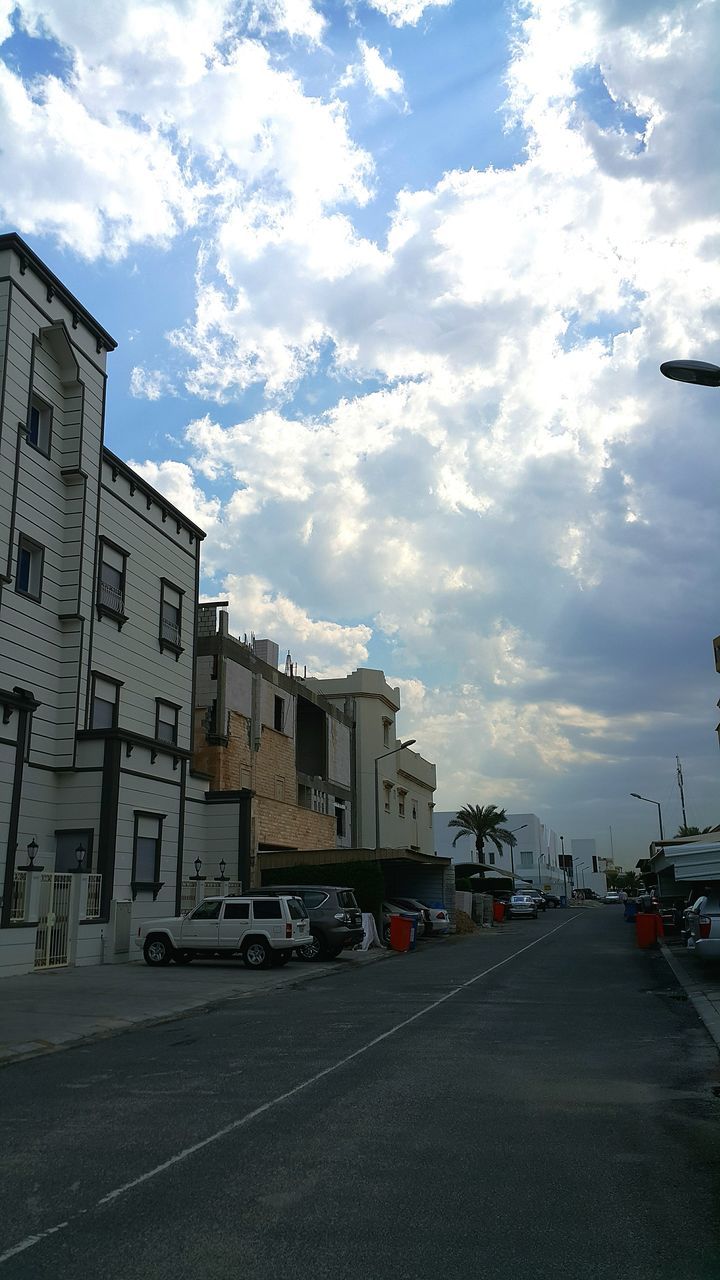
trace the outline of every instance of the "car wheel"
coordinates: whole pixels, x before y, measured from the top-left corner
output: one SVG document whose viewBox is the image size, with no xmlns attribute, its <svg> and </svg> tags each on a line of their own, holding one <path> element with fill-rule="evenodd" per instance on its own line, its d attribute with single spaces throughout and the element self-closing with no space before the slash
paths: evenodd
<svg viewBox="0 0 720 1280">
<path fill-rule="evenodd" d="M 316 961 L 320 959 L 323 953 L 323 946 L 321 938 L 317 933 L 313 933 L 311 939 L 303 946 L 296 948 L 296 953 L 299 959 L 308 962 Z"/>
<path fill-rule="evenodd" d="M 173 949 L 166 936 L 160 935 L 150 935 L 145 941 L 143 948 L 143 955 L 146 963 L 152 967 L 159 967 L 169 964 L 173 956 Z"/>
<path fill-rule="evenodd" d="M 243 962 L 247 968 L 256 970 L 268 967 L 271 961 L 271 949 L 266 941 L 261 938 L 251 938 L 245 943 L 242 953 Z"/>
<path fill-rule="evenodd" d="M 194 957 L 190 952 L 184 951 L 176 951 L 172 958 L 177 965 L 187 965 L 192 962 Z"/>
</svg>

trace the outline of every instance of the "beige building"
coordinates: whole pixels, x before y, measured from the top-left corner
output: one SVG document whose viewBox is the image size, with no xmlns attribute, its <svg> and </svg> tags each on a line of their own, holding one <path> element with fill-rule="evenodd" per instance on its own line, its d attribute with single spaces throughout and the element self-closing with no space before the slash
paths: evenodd
<svg viewBox="0 0 720 1280">
<path fill-rule="evenodd" d="M 210 790 L 249 799 L 251 806 L 251 836 L 248 862 L 239 877 L 246 884 L 258 883 L 257 851 L 350 848 L 352 841 L 352 790 L 351 759 L 353 719 L 302 680 L 278 670 L 278 646 L 270 640 L 240 639 L 230 635 L 227 610 L 223 602 L 199 605 L 196 678 L 194 767 L 210 776 Z"/>
<path fill-rule="evenodd" d="M 407 848 L 434 855 L 433 817 L 436 767 L 411 748 L 401 748 L 396 732 L 395 721 L 401 704 L 399 688 L 389 686 L 382 671 L 360 667 L 345 677 L 336 679 L 307 679 L 307 686 L 343 710 L 355 726 L 355 743 L 353 769 L 356 798 L 356 820 L 353 827 L 353 846 L 360 848 Z"/>
</svg>

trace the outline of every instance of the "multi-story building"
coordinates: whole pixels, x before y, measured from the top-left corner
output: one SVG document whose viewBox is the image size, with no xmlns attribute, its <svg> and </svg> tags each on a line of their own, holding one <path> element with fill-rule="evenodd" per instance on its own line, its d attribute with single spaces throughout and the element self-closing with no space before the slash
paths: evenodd
<svg viewBox="0 0 720 1280">
<path fill-rule="evenodd" d="M 535 888 L 561 895 L 566 894 L 573 888 L 562 868 L 561 837 L 533 813 L 510 813 L 507 817 L 504 827 L 515 835 L 516 843 L 512 850 L 505 843 L 498 852 L 490 842 L 485 843 L 484 856 L 485 865 L 504 875 L 514 875 L 519 886 L 522 882 Z M 453 841 L 458 833 L 457 829 L 449 826 L 457 811 L 436 812 L 435 832 L 438 853 L 451 857 L 458 864 L 478 861 L 472 837 L 461 837 L 453 847 Z"/>
<path fill-rule="evenodd" d="M 17 235 L 0 236 L 0 622 L 0 893 L 0 975 L 64 963 L 91 963 L 130 958 L 130 930 L 134 921 L 178 910 L 183 876 L 198 856 L 212 874 L 212 860 L 222 856 L 230 874 L 236 876 L 248 837 L 248 805 L 240 796 L 207 797 L 207 780 L 191 774 L 195 617 L 202 531 L 103 445 L 107 353 L 117 344 Z"/>
<path fill-rule="evenodd" d="M 250 884 L 258 881 L 256 852 L 349 848 L 352 842 L 353 788 L 351 765 L 353 722 L 351 717 L 301 679 L 278 669 L 279 649 L 273 640 L 240 639 L 230 635 L 226 601 L 199 605 L 195 716 L 195 764 L 209 776 L 213 793 L 238 793 L 251 798 L 251 853 L 241 878 Z"/>
<path fill-rule="evenodd" d="M 359 668 L 345 677 L 336 679 L 307 679 L 307 686 L 341 708 L 355 726 L 353 769 L 356 799 L 352 838 L 353 847 L 372 849 L 408 848 L 426 854 L 434 854 L 433 816 L 436 775 L 435 765 L 399 742 L 395 729 L 396 716 L 401 706 L 399 689 L 390 686 L 381 670 Z"/>
</svg>

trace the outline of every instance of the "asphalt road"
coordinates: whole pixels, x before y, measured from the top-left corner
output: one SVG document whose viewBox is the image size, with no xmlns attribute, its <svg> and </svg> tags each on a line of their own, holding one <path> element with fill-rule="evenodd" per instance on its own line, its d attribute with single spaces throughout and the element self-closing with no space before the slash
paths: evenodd
<svg viewBox="0 0 720 1280">
<path fill-rule="evenodd" d="M 361 1280 L 424 1280 L 445 1275 L 476 1280 L 664 1280 L 687 1274 L 698 1280 L 720 1277 L 720 1063 L 716 1049 L 659 954 L 638 952 L 617 908 L 550 913 L 538 921 L 516 921 L 499 934 L 425 944 L 411 956 L 279 990 L 271 995 L 5 1068 L 0 1073 L 0 1280 Z"/>
</svg>

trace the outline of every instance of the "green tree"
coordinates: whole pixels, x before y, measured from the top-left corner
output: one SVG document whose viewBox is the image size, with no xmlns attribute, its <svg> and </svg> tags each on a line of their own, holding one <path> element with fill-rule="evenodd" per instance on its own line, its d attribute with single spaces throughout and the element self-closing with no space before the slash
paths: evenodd
<svg viewBox="0 0 720 1280">
<path fill-rule="evenodd" d="M 696 826 L 681 825 L 676 832 L 676 838 L 696 836 L 698 835 L 705 834 L 715 831 L 717 828 L 712 826 L 708 826 L 702 829 Z"/>
<path fill-rule="evenodd" d="M 502 825 L 507 821 L 506 809 L 499 809 L 494 805 L 464 805 L 447 825 L 459 828 L 453 840 L 453 848 L 461 837 L 469 836 L 473 838 L 479 862 L 483 862 L 484 845 L 488 842 L 494 845 L 497 852 L 501 854 L 503 844 L 513 848 L 517 842 L 515 836 Z"/>
</svg>

